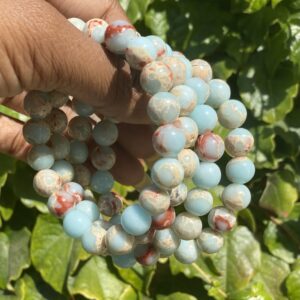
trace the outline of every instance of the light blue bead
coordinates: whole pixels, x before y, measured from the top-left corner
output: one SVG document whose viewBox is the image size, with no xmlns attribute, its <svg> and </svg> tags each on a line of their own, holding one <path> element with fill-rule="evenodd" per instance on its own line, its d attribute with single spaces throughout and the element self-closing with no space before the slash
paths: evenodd
<svg viewBox="0 0 300 300">
<path fill-rule="evenodd" d="M 188 193 L 188 189 L 186 185 L 183 182 L 176 187 L 171 190 L 170 195 L 170 202 L 173 207 L 177 206 L 183 203 L 186 199 Z"/>
<path fill-rule="evenodd" d="M 159 59 L 164 56 L 166 55 L 166 53 L 167 49 L 166 44 L 160 37 L 154 35 L 150 35 L 145 37 L 150 40 L 154 46 L 156 50 L 157 58 Z"/>
<path fill-rule="evenodd" d="M 184 202 L 184 206 L 187 211 L 192 214 L 198 216 L 202 216 L 208 213 L 212 209 L 213 205 L 213 199 L 212 194 L 207 191 L 198 189 L 194 189 L 190 191 L 189 190 L 186 201 Z"/>
<path fill-rule="evenodd" d="M 54 165 L 50 168 L 60 175 L 61 178 L 63 183 L 69 182 L 73 180 L 74 176 L 74 169 L 72 165 L 68 161 L 64 160 L 58 160 L 53 164 Z"/>
<path fill-rule="evenodd" d="M 174 125 L 175 126 L 183 130 L 186 140 L 185 148 L 189 148 L 194 146 L 198 136 L 198 127 L 195 121 L 189 117 L 180 117 L 173 123 Z"/>
<path fill-rule="evenodd" d="M 151 177 L 153 182 L 160 187 L 164 189 L 171 189 L 177 186 L 183 181 L 184 175 L 184 170 L 183 168 L 177 159 L 169 158 L 162 158 L 155 162 L 155 163 L 152 168 L 151 173 Z"/>
<path fill-rule="evenodd" d="M 36 145 L 32 147 L 28 153 L 27 157 L 27 161 L 30 166 L 35 170 L 37 171 L 45 169 L 50 169 L 52 166 L 54 162 L 54 157 L 53 152 L 48 146 L 44 145 Z"/>
<path fill-rule="evenodd" d="M 209 94 L 209 85 L 203 80 L 197 77 L 192 77 L 194 78 L 187 79 L 185 84 L 190 87 L 196 92 L 197 96 L 197 104 L 203 104 L 207 101 Z"/>
<path fill-rule="evenodd" d="M 173 51 L 169 44 L 166 43 L 166 55 L 168 56 L 172 56 L 173 52 Z"/>
<path fill-rule="evenodd" d="M 94 202 L 87 200 L 83 200 L 76 205 L 76 209 L 81 211 L 85 213 L 91 220 L 92 222 L 97 220 L 98 218 L 99 220 L 100 215 L 98 207 Z"/>
<path fill-rule="evenodd" d="M 23 127 L 23 135 L 26 141 L 31 144 L 35 145 L 39 144 L 43 144 L 47 143 L 50 138 L 51 134 L 51 131 L 49 126 L 46 122 L 39 120 L 29 120 Z"/>
<path fill-rule="evenodd" d="M 133 204 L 135 205 L 128 206 L 123 212 L 121 218 L 121 224 L 124 230 L 128 233 L 132 235 L 137 236 L 145 234 L 150 228 L 152 220 L 151 215 L 142 207 L 138 204 Z"/>
<path fill-rule="evenodd" d="M 175 55 L 185 64 L 186 70 L 186 78 L 187 80 L 192 77 L 192 66 L 190 61 L 183 55 Z M 174 53 L 173 54 L 174 56 Z"/>
<path fill-rule="evenodd" d="M 114 183 L 114 181 L 113 177 L 110 172 L 98 170 L 92 175 L 91 180 L 91 189 L 95 192 L 102 194 L 109 192 L 112 188 Z"/>
<path fill-rule="evenodd" d="M 200 250 L 204 252 L 209 254 L 218 252 L 222 247 L 224 243 L 224 241 L 223 236 L 219 233 L 209 228 L 205 228 L 202 232 L 197 240 L 198 245 Z"/>
<path fill-rule="evenodd" d="M 84 233 L 87 230 L 91 227 L 92 223 L 90 219 L 87 215 L 80 211 L 76 209 L 70 209 L 66 214 L 63 221 L 63 227 L 66 234 L 73 238 L 80 238 Z"/>
<path fill-rule="evenodd" d="M 117 214 L 113 216 L 112 216 L 109 221 L 109 223 L 111 226 L 121 224 L 121 214 Z"/>
<path fill-rule="evenodd" d="M 87 145 L 83 142 L 75 140 L 72 140 L 70 144 L 70 152 L 68 158 L 69 161 L 74 164 L 81 164 L 85 162 L 87 160 L 89 153 Z"/>
<path fill-rule="evenodd" d="M 108 120 L 104 120 L 96 124 L 93 130 L 92 135 L 96 143 L 101 146 L 110 146 L 115 143 L 118 137 L 118 129 L 116 125 L 112 122 Z"/>
<path fill-rule="evenodd" d="M 225 81 L 218 79 L 212 79 L 209 83 L 210 93 L 208 98 L 206 104 L 211 106 L 215 108 L 218 108 L 221 104 L 230 99 L 231 93 L 230 87 L 229 86 Z"/>
<path fill-rule="evenodd" d="M 175 252 L 178 247 L 180 243 L 180 240 L 173 230 L 169 228 L 165 228 L 167 229 L 158 230 L 156 231 L 154 236 L 153 243 L 155 247 L 160 253 L 162 255 L 165 257 L 170 256 Z"/>
<path fill-rule="evenodd" d="M 183 149 L 178 155 L 178 157 L 177 157 L 182 166 L 184 170 L 184 176 L 185 178 L 189 178 L 193 177 L 196 171 L 196 169 L 199 164 L 199 159 L 197 155 L 193 150 L 189 149 Z"/>
<path fill-rule="evenodd" d="M 198 127 L 199 133 L 199 134 L 203 134 L 207 131 L 212 131 L 215 127 L 217 123 L 218 120 L 216 111 L 211 107 L 208 105 L 203 104 L 205 105 L 197 105 L 193 111 L 190 115 L 190 119 L 191 117 L 196 123 Z"/>
<path fill-rule="evenodd" d="M 229 161 L 226 166 L 226 175 L 229 180 L 234 183 L 243 184 L 244 184 L 250 181 L 253 177 L 255 173 L 255 167 L 253 163 L 249 158 L 245 157 L 237 157 L 239 158 L 234 158 Z"/>
<path fill-rule="evenodd" d="M 180 262 L 184 264 L 190 264 L 196 261 L 198 257 L 198 249 L 195 240 L 181 240 L 180 243 L 179 247 L 177 249 L 174 254 L 175 258 Z"/>
<path fill-rule="evenodd" d="M 173 94 L 166 92 L 160 92 L 153 95 L 148 103 L 147 110 L 147 112 L 149 117 L 153 123 L 157 125 L 161 125 L 169 123 L 171 123 L 176 120 L 179 116 L 180 112 L 180 105 L 178 100 Z"/>
<path fill-rule="evenodd" d="M 112 260 L 114 264 L 121 268 L 130 268 L 132 267 L 136 264 L 136 260 L 133 252 L 130 252 L 130 253 L 123 255 L 114 255 L 112 256 Z"/>
<path fill-rule="evenodd" d="M 70 151 L 70 143 L 68 139 L 64 136 L 60 134 L 56 133 L 55 133 L 51 136 L 50 141 L 50 146 L 53 151 L 55 159 L 57 160 L 64 159 L 69 155 Z"/>
<path fill-rule="evenodd" d="M 88 117 L 94 113 L 95 111 L 93 107 L 76 99 L 75 98 L 72 102 L 73 109 L 79 116 Z"/>
<path fill-rule="evenodd" d="M 204 189 L 209 189 L 218 185 L 221 179 L 221 173 L 220 169 L 217 164 L 209 162 L 203 162 L 201 163 L 200 163 L 196 170 L 195 174 L 193 178 L 193 181 L 197 187 Z"/>
<path fill-rule="evenodd" d="M 251 198 L 251 194 L 249 190 L 245 185 L 237 184 L 233 183 L 225 187 L 221 196 L 223 204 L 228 208 L 236 211 L 241 210 L 245 208 L 250 204 Z"/>
</svg>

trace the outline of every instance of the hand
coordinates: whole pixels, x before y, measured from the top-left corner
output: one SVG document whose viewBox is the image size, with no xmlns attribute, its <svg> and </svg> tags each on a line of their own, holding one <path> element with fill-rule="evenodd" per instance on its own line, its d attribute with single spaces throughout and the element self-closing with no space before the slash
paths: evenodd
<svg viewBox="0 0 300 300">
<path fill-rule="evenodd" d="M 0 103 L 24 113 L 22 109 L 22 102 L 26 91 L 37 90 L 49 91 L 54 89 L 71 95 L 94 106 L 100 114 L 125 122 L 119 125 L 120 137 L 115 148 L 117 155 L 117 162 L 112 171 L 116 179 L 124 184 L 132 185 L 138 183 L 143 177 L 143 168 L 138 158 L 145 158 L 151 156 L 153 152 L 151 141 L 152 129 L 147 125 L 133 125 L 137 124 L 147 124 L 146 108 L 148 96 L 142 92 L 137 83 L 137 77 L 131 73 L 128 65 L 120 58 L 108 53 L 99 45 L 81 33 L 65 19 L 71 17 L 78 17 L 86 21 L 94 17 L 102 18 L 109 22 L 119 19 L 126 19 L 124 12 L 117 1 L 111 0 L 63 0 L 51 0 L 47 1 L 37 0 L 2 0 L 0 4 L 0 98 Z M 0 152 L 4 152 L 23 160 L 28 150 L 28 146 L 22 137 L 22 125 L 4 116 L 0 116 Z"/>
</svg>

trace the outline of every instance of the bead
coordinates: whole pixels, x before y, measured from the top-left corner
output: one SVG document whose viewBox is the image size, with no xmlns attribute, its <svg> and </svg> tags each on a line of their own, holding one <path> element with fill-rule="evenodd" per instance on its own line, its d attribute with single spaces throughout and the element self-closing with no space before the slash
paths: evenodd
<svg viewBox="0 0 300 300">
<path fill-rule="evenodd" d="M 91 172 L 86 166 L 82 165 L 78 164 L 80 165 L 74 165 L 74 181 L 78 183 L 82 186 L 85 187 L 89 185 L 90 184 L 91 176 Z"/>
<path fill-rule="evenodd" d="M 205 81 L 201 79 L 196 77 L 192 77 L 185 82 L 186 85 L 190 87 L 196 92 L 197 98 L 197 103 L 198 105 L 203 104 L 206 102 L 209 96 L 210 90 L 209 91 L 209 86 Z"/>
<path fill-rule="evenodd" d="M 91 162 L 94 167 L 98 170 L 109 170 L 112 168 L 116 161 L 116 155 L 114 151 L 111 147 L 105 146 L 96 146 L 93 150 L 90 157 Z"/>
<path fill-rule="evenodd" d="M 154 248 L 153 245 L 149 244 L 145 244 L 147 245 L 137 245 L 137 246 L 134 251 L 134 252 L 136 259 L 141 265 L 146 266 L 150 266 L 156 264 L 160 256 L 159 251 Z"/>
<path fill-rule="evenodd" d="M 188 189 L 186 185 L 183 182 L 176 187 L 171 190 L 170 195 L 170 202 L 173 207 L 177 206 L 183 203 L 186 199 L 188 193 Z"/>
<path fill-rule="evenodd" d="M 208 216 L 208 222 L 210 227 L 214 230 L 221 232 L 229 231 L 230 230 L 235 226 L 236 222 L 236 218 L 234 214 L 229 210 L 224 207 L 220 206 L 216 207 L 214 207 L 210 212 Z"/>
<path fill-rule="evenodd" d="M 69 18 L 68 21 L 79 30 L 82 32 L 84 32 L 86 27 L 86 23 L 82 20 L 78 18 Z"/>
<path fill-rule="evenodd" d="M 211 106 L 215 108 L 218 108 L 221 104 L 230 99 L 231 92 L 230 88 L 226 82 L 222 80 L 218 79 L 213 79 L 207 84 L 209 84 L 209 88 L 210 92 L 206 104 Z"/>
<path fill-rule="evenodd" d="M 156 230 L 155 230 L 152 225 L 151 227 L 145 234 L 138 236 L 135 237 L 135 240 L 136 244 L 147 244 L 152 243 L 154 235 Z"/>
<path fill-rule="evenodd" d="M 112 122 L 108 120 L 103 120 L 94 127 L 92 134 L 95 141 L 98 145 L 103 146 L 110 146 L 115 143 L 118 137 L 118 130 L 116 125 Z"/>
<path fill-rule="evenodd" d="M 40 195 L 44 197 L 48 197 L 54 192 L 59 190 L 62 184 L 62 181 L 60 176 L 54 171 L 49 169 L 45 169 L 40 171 L 35 174 L 33 181 L 33 186 L 35 191 Z"/>
<path fill-rule="evenodd" d="M 83 189 L 78 183 L 74 182 L 68 182 L 63 185 L 62 190 L 70 194 L 79 202 L 83 199 L 84 191 Z"/>
<path fill-rule="evenodd" d="M 184 170 L 184 176 L 185 178 L 189 178 L 193 177 L 199 164 L 199 159 L 195 152 L 189 149 L 183 149 L 178 155 L 178 160 L 182 166 Z"/>
<path fill-rule="evenodd" d="M 48 142 L 50 138 L 51 134 L 50 128 L 46 122 L 42 120 L 29 120 L 23 127 L 23 134 L 24 138 L 28 143 L 33 145 L 44 144 Z"/>
<path fill-rule="evenodd" d="M 91 135 L 92 131 L 92 127 L 91 120 L 87 117 L 76 116 L 70 120 L 68 127 L 68 133 L 70 136 L 72 138 L 79 141 L 88 141 Z"/>
<path fill-rule="evenodd" d="M 81 164 L 85 162 L 87 160 L 89 153 L 87 146 L 84 142 L 74 140 L 70 142 L 70 152 L 68 156 L 68 159 L 71 163 L 76 164 Z"/>
<path fill-rule="evenodd" d="M 74 176 L 74 169 L 72 165 L 68 162 L 64 160 L 56 160 L 51 168 L 53 170 L 60 176 L 63 183 L 69 182 L 73 180 Z"/>
<path fill-rule="evenodd" d="M 136 260 L 133 252 L 130 252 L 130 253 L 122 255 L 116 255 L 112 256 L 112 260 L 115 265 L 121 268 L 129 268 L 133 267 L 136 263 Z"/>
<path fill-rule="evenodd" d="M 173 123 L 174 126 L 183 130 L 184 134 L 186 139 L 185 148 L 188 148 L 193 147 L 197 139 L 198 135 L 198 127 L 195 121 L 192 119 L 188 117 L 180 117 L 174 122 Z"/>
<path fill-rule="evenodd" d="M 165 43 L 166 47 L 166 56 L 172 56 L 173 55 L 173 51 L 169 44 Z"/>
<path fill-rule="evenodd" d="M 110 172 L 106 171 L 98 170 L 92 175 L 91 180 L 90 186 L 92 191 L 102 194 L 104 194 L 108 192 L 112 189 L 114 182 L 113 176 L 112 176 Z"/>
<path fill-rule="evenodd" d="M 94 202 L 87 200 L 83 200 L 77 204 L 75 208 L 78 210 L 79 210 L 86 214 L 90 219 L 93 222 L 98 220 L 100 215 L 98 208 L 98 207 Z"/>
<path fill-rule="evenodd" d="M 245 157 L 238 157 L 232 159 L 227 163 L 226 168 L 226 175 L 229 180 L 234 183 L 243 184 L 247 183 L 248 182 L 254 177 L 255 171 L 255 167 L 253 163 L 249 158 Z"/>
<path fill-rule="evenodd" d="M 51 130 L 51 132 L 55 133 L 59 133 L 62 134 L 66 129 L 68 124 L 68 120 L 66 115 L 61 109 L 53 108 L 51 112 L 46 118 L 45 120 L 49 126 Z"/>
<path fill-rule="evenodd" d="M 201 161 L 214 162 L 218 160 L 223 156 L 225 149 L 224 142 L 222 138 L 218 135 L 213 133 L 209 131 L 199 136 L 196 143 L 195 150 Z"/>
<path fill-rule="evenodd" d="M 145 188 L 140 194 L 138 199 L 142 207 L 148 211 L 152 216 L 158 215 L 162 213 L 166 212 L 170 205 L 170 197 L 167 192 L 163 191 L 156 187 L 156 186 L 152 185 Z"/>
<path fill-rule="evenodd" d="M 199 255 L 197 245 L 195 241 L 193 240 L 181 240 L 180 243 L 179 247 L 176 250 L 174 254 L 175 258 L 180 262 L 184 264 L 190 264 L 196 261 Z"/>
<path fill-rule="evenodd" d="M 152 168 L 151 173 L 151 177 L 153 182 L 158 186 L 164 189 L 171 189 L 179 185 L 182 181 L 184 177 L 184 172 L 183 168 L 179 162 L 178 160 L 171 158 L 162 158 L 155 162 L 155 163 Z"/>
<path fill-rule="evenodd" d="M 220 169 L 217 164 L 210 162 L 204 162 L 200 163 L 196 170 L 194 177 L 192 178 L 195 185 L 200 188 L 205 189 L 209 189 L 214 187 L 218 185 L 221 179 L 221 173 Z"/>
<path fill-rule="evenodd" d="M 92 115 L 95 111 L 93 107 L 87 104 L 76 99 L 73 99 L 72 103 L 72 107 L 75 112 L 80 116 L 84 117 L 88 117 Z"/>
<path fill-rule="evenodd" d="M 77 203 L 77 199 L 72 196 L 71 194 L 61 190 L 54 192 L 48 199 L 47 205 L 49 210 L 54 216 L 59 217 L 63 217 L 69 209 L 73 208 Z"/>
<path fill-rule="evenodd" d="M 254 144 L 254 139 L 252 135 L 247 129 L 241 128 L 237 128 L 233 130 L 232 130 L 225 139 L 225 147 L 226 151 L 230 156 L 234 157 L 238 157 L 245 156 L 251 151 Z"/>
<path fill-rule="evenodd" d="M 153 145 L 155 151 L 162 156 L 167 157 L 177 157 L 178 154 L 185 146 L 186 141 L 184 133 L 180 128 L 178 128 L 171 124 L 166 124 L 168 125 L 163 125 L 158 128 L 157 129 L 154 133 L 152 137 L 152 141 Z"/>
<path fill-rule="evenodd" d="M 64 136 L 60 134 L 54 133 L 51 137 L 49 143 L 49 145 L 53 152 L 55 160 L 59 160 L 67 158 L 70 152 L 70 143 L 68 139 Z"/>
<path fill-rule="evenodd" d="M 133 204 L 133 205 L 126 207 L 122 214 L 121 219 L 121 224 L 124 230 L 128 233 L 132 235 L 137 236 L 145 234 L 150 228 L 152 219 L 151 220 L 151 216 L 148 211 L 146 211 L 143 207 L 138 204 Z"/>
<path fill-rule="evenodd" d="M 147 37 L 138 37 L 134 39 L 131 39 L 128 43 L 127 48 L 125 54 L 126 59 L 130 66 L 134 69 L 140 70 L 147 64 L 155 60 L 157 56 L 156 48 L 155 47 L 151 40 L 146 38 Z"/>
<path fill-rule="evenodd" d="M 168 66 L 172 73 L 173 78 L 173 82 L 174 86 L 176 86 L 182 84 L 186 81 L 186 66 L 184 62 L 178 57 L 174 56 L 164 56 L 161 61 Z"/>
<path fill-rule="evenodd" d="M 180 116 L 187 116 L 193 111 L 197 104 L 197 95 L 195 91 L 190 87 L 186 85 L 178 85 L 174 87 L 173 87 L 171 91 L 169 92 L 176 96 L 179 102 L 180 106 Z"/>
<path fill-rule="evenodd" d="M 165 257 L 170 256 L 175 252 L 178 247 L 180 243 L 180 240 L 175 233 L 171 228 L 167 228 L 165 229 L 156 231 L 154 236 L 153 243 L 154 246 L 160 253 L 162 255 Z"/>
<path fill-rule="evenodd" d="M 226 128 L 231 129 L 237 128 L 241 126 L 245 121 L 247 117 L 247 111 L 243 103 L 237 100 L 228 100 L 230 101 L 226 101 L 222 104 L 220 106 L 217 113 L 218 115 L 218 119 L 221 125 Z"/>
<path fill-rule="evenodd" d="M 173 229 L 180 239 L 189 240 L 195 239 L 196 238 L 200 235 L 202 228 L 202 223 L 199 217 L 198 217 L 187 212 L 182 212 L 176 216 L 174 223 L 172 226 Z"/>
<path fill-rule="evenodd" d="M 202 216 L 207 214 L 212 209 L 213 205 L 213 198 L 211 194 L 207 191 L 195 188 L 189 191 L 187 197 L 186 201 L 184 202 L 184 206 L 187 211 L 192 214 L 196 216 Z"/>
<path fill-rule="evenodd" d="M 146 65 L 143 69 L 140 75 L 140 82 L 141 86 L 145 92 L 146 92 L 153 95 L 159 92 L 166 92 L 170 90 L 172 88 L 173 84 L 173 78 L 172 73 L 168 66 L 166 66 L 163 62 L 159 61 L 155 61 Z"/>
<path fill-rule="evenodd" d="M 219 233 L 210 229 L 211 228 L 207 228 L 203 229 L 199 237 L 196 241 L 198 246 L 200 250 L 206 253 L 210 254 L 218 252 L 223 246 L 224 242 L 224 240 L 223 236 Z"/>
<path fill-rule="evenodd" d="M 149 102 L 148 103 L 147 109 L 147 113 L 152 122 L 157 125 L 162 125 L 166 124 L 171 123 L 176 120 L 179 116 L 180 112 L 180 105 L 178 100 L 175 96 L 170 93 L 166 92 L 159 92 L 152 96 Z"/>
<path fill-rule="evenodd" d="M 27 155 L 27 161 L 31 168 L 32 168 L 37 171 L 45 169 L 50 169 L 52 166 L 54 162 L 54 157 L 53 152 L 48 146 L 44 145 L 34 145 L 29 151 Z"/>
<path fill-rule="evenodd" d="M 217 124 L 218 119 L 216 111 L 208 105 L 197 105 L 196 107 L 190 115 L 190 119 L 191 117 L 196 123 L 198 127 L 199 134 L 203 134 L 207 131 L 212 131 L 215 127 Z"/>
<path fill-rule="evenodd" d="M 108 23 L 105 21 L 101 19 L 97 18 L 92 18 L 94 19 L 90 19 L 86 24 L 85 33 L 95 41 L 100 44 L 101 44 L 104 42 L 105 38 L 105 33 L 108 26 Z"/>
<path fill-rule="evenodd" d="M 221 198 L 224 205 L 225 206 L 229 209 L 234 211 L 238 211 L 244 209 L 250 204 L 251 198 L 251 194 L 249 190 L 245 185 L 233 183 L 225 187 L 222 193 L 222 194 Z"/>
<path fill-rule="evenodd" d="M 24 109 L 32 119 L 44 119 L 51 112 L 52 108 L 52 106 L 48 98 L 47 94 L 39 91 L 32 91 L 28 92 L 24 99 Z"/>
<path fill-rule="evenodd" d="M 178 55 L 175 50 L 173 53 L 173 57 L 174 56 L 180 59 L 185 65 L 186 73 L 185 71 L 186 75 L 185 73 L 186 80 L 190 79 L 192 76 L 192 66 L 189 60 L 182 54 Z"/>
<path fill-rule="evenodd" d="M 166 211 L 158 215 L 153 216 L 152 219 L 152 228 L 159 230 L 164 229 L 169 227 L 174 223 L 176 215 L 174 208 L 171 205 Z"/>
<path fill-rule="evenodd" d="M 114 225 L 108 229 L 106 235 L 106 242 L 108 250 L 112 255 L 121 255 L 126 254 L 132 251 L 133 250 L 135 238 L 131 235 L 124 231 L 124 230 L 121 225 Z"/>
<path fill-rule="evenodd" d="M 103 215 L 110 216 L 110 217 L 117 214 L 122 210 L 123 204 L 123 198 L 119 195 L 113 192 L 111 192 L 101 195 L 98 201 L 98 206 L 100 211 Z"/>
<path fill-rule="evenodd" d="M 125 51 L 130 40 L 135 38 L 137 37 L 135 28 L 129 23 L 127 21 L 121 20 L 117 20 L 108 25 L 108 26 L 105 32 L 105 44 L 108 49 L 112 52 L 116 54 L 125 54 Z"/>
<path fill-rule="evenodd" d="M 154 35 L 150 35 L 145 37 L 150 40 L 154 46 L 156 50 L 157 59 L 161 59 L 166 56 L 167 47 L 165 42 L 159 37 Z"/>
<path fill-rule="evenodd" d="M 69 100 L 69 96 L 55 90 L 52 91 L 48 93 L 49 101 L 51 104 L 53 108 L 59 108 L 65 105 Z"/>
<path fill-rule="evenodd" d="M 70 209 L 66 214 L 63 221 L 63 228 L 66 234 L 73 238 L 80 238 L 85 232 L 87 230 L 91 227 L 92 223 L 90 219 L 87 215 L 80 211 L 75 209 Z"/>
<path fill-rule="evenodd" d="M 212 78 L 212 69 L 209 63 L 204 60 L 200 59 L 191 60 L 193 77 L 197 77 L 207 82 L 209 82 Z"/>
<path fill-rule="evenodd" d="M 121 224 L 121 214 L 117 214 L 113 216 L 112 216 L 109 221 L 110 226 L 117 225 L 117 224 Z"/>
</svg>

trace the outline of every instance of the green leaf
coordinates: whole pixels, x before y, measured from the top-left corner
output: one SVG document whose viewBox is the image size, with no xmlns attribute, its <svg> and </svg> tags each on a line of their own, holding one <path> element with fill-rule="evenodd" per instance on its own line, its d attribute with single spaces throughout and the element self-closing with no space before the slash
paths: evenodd
<svg viewBox="0 0 300 300">
<path fill-rule="evenodd" d="M 235 12 L 240 12 L 253 13 L 261 9 L 265 6 L 266 6 L 269 1 L 270 0 L 231 0 L 232 11 Z"/>
<path fill-rule="evenodd" d="M 167 12 L 163 10 L 164 11 L 156 11 L 153 9 L 149 9 L 151 10 L 148 10 L 145 16 L 145 23 L 147 27 L 151 29 L 152 34 L 159 35 L 162 39 L 166 40 L 167 33 L 170 28 L 167 19 Z"/>
<path fill-rule="evenodd" d="M 77 275 L 69 278 L 68 285 L 68 289 L 72 295 L 80 294 L 89 299 L 104 300 L 113 300 L 117 299 L 122 300 L 133 300 L 138 298 L 136 294 L 131 286 L 126 284 L 121 281 L 113 274 L 109 270 L 106 262 L 104 258 L 96 256 L 91 257 L 79 271 Z"/>
<path fill-rule="evenodd" d="M 33 265 L 47 283 L 55 290 L 59 292 L 62 292 L 66 282 L 68 275 L 73 273 L 76 269 L 80 261 L 88 258 L 89 254 L 86 253 L 81 246 L 80 241 L 72 239 L 65 234 L 59 221 L 54 217 L 50 215 L 40 215 L 38 218 L 32 234 L 31 247 L 31 256 Z"/>
<path fill-rule="evenodd" d="M 273 299 L 265 288 L 265 287 L 262 283 L 258 282 L 251 284 L 250 286 L 243 290 L 236 293 L 233 293 L 230 298 L 230 300 L 248 300 L 252 299 L 267 300 L 271 300 Z"/>
<path fill-rule="evenodd" d="M 159 300 L 198 300 L 194 296 L 187 294 L 179 292 L 177 292 L 166 296 L 164 295 L 157 295 L 156 299 Z"/>
<path fill-rule="evenodd" d="M 129 3 L 128 7 L 127 5 L 127 14 L 131 21 L 134 23 L 142 19 L 147 10 L 148 6 L 154 1 L 152 0 L 132 0 Z"/>
<path fill-rule="evenodd" d="M 8 221 L 11 217 L 14 211 L 15 206 L 18 200 L 18 199 L 14 194 L 11 188 L 7 185 L 6 185 L 2 188 L 0 198 L 0 212 L 3 219 L 3 220 Z"/>
<path fill-rule="evenodd" d="M 30 232 L 25 228 L 17 231 L 9 230 L 8 229 L 6 233 L 2 232 L 0 234 L 0 288 L 4 289 L 7 288 L 11 281 L 18 279 L 24 269 L 30 266 L 29 248 Z"/>
<path fill-rule="evenodd" d="M 298 193 L 293 180 L 293 174 L 286 170 L 278 171 L 268 175 L 266 186 L 261 197 L 259 201 L 260 206 L 273 212 L 282 217 L 287 217 L 292 210 L 294 205 L 298 198 Z"/>
<path fill-rule="evenodd" d="M 286 281 L 286 286 L 288 291 L 288 295 L 290 300 L 299 300 L 300 298 L 300 270 L 299 268 L 291 272 Z"/>
<path fill-rule="evenodd" d="M 1 174 L 8 173 L 14 173 L 16 169 L 16 160 L 13 158 L 7 155 L 0 153 L 0 172 Z"/>
<path fill-rule="evenodd" d="M 16 294 L 20 300 L 46 300 L 39 292 L 35 285 L 35 283 L 33 279 L 29 276 L 26 273 L 24 276 L 17 281 L 15 289 Z"/>
<path fill-rule="evenodd" d="M 231 75 L 236 73 L 237 66 L 236 62 L 232 59 L 228 58 L 224 58 L 226 59 L 219 60 L 212 65 L 214 76 L 217 78 L 224 79 L 222 80 L 227 80 Z"/>
</svg>

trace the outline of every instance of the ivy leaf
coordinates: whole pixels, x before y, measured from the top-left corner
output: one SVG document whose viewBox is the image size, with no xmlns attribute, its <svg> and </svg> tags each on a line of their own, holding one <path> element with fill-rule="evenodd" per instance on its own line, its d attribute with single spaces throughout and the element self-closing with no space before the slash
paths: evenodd
<svg viewBox="0 0 300 300">
<path fill-rule="evenodd" d="M 147 10 L 148 6 L 154 1 L 152 0 L 131 0 L 128 5 L 127 8 L 127 14 L 131 21 L 134 23 L 142 19 Z"/>
<path fill-rule="evenodd" d="M 157 295 L 156 299 L 159 300 L 196 300 L 198 299 L 193 296 L 185 293 L 177 292 L 166 296 L 162 295 Z"/>
<path fill-rule="evenodd" d="M 167 18 L 167 12 L 165 11 L 156 11 L 153 9 L 149 9 L 151 10 L 148 10 L 145 16 L 145 23 L 147 27 L 151 29 L 152 34 L 159 35 L 162 39 L 166 40 L 168 30 L 170 29 L 169 24 Z"/>
<path fill-rule="evenodd" d="M 263 284 L 259 282 L 255 282 L 245 289 L 236 293 L 233 293 L 230 298 L 230 300 L 248 300 L 252 299 L 267 300 L 271 300 L 273 299 L 270 295 L 268 291 L 266 290 L 264 285 Z"/>
<path fill-rule="evenodd" d="M 269 1 L 270 0 L 231 0 L 231 5 L 233 13 L 234 12 L 240 12 L 253 13 L 261 9 L 265 6 L 266 6 Z"/>
<path fill-rule="evenodd" d="M 8 221 L 11 217 L 14 211 L 15 206 L 18 200 L 18 199 L 14 194 L 11 188 L 7 185 L 6 185 L 2 188 L 0 198 L 0 212 L 3 219 L 3 220 Z"/>
<path fill-rule="evenodd" d="M 26 273 L 23 277 L 18 280 L 15 287 L 15 291 L 18 298 L 18 299 L 39 300 L 45 300 L 45 299 L 39 292 L 36 286 L 34 280 L 28 275 Z"/>
<path fill-rule="evenodd" d="M 286 286 L 288 291 L 288 295 L 290 300 L 296 300 L 300 299 L 300 268 L 298 265 L 289 275 L 286 281 Z"/>
</svg>

